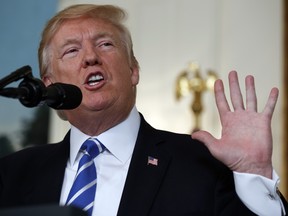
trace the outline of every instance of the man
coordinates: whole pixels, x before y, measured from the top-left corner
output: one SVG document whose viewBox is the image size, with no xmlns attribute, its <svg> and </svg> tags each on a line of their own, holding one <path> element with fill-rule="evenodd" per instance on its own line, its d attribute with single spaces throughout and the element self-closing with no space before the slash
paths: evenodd
<svg viewBox="0 0 288 216">
<path fill-rule="evenodd" d="M 122 23 L 126 15 L 121 9 L 113 6 L 75 5 L 61 11 L 46 24 L 39 49 L 39 60 L 42 79 L 47 86 L 56 82 L 74 84 L 81 89 L 83 96 L 82 104 L 74 110 L 63 110 L 58 114 L 72 124 L 71 129 L 62 142 L 24 150 L 2 159 L 0 163 L 0 206 L 5 207 L 54 203 L 62 205 L 70 204 L 70 193 L 78 177 L 77 168 L 84 153 L 79 153 L 82 143 L 92 137 L 104 151 L 93 160 L 97 173 L 96 192 L 92 192 L 93 200 L 89 205 L 80 207 L 95 215 L 152 215 L 256 215 L 280 215 L 287 210 L 287 203 L 277 190 L 278 177 L 273 170 L 271 159 L 272 151 L 271 119 L 278 96 L 278 89 L 272 89 L 267 103 L 262 113 L 257 113 L 257 107 L 253 76 L 248 76 L 245 81 L 247 101 L 245 109 L 235 70 L 229 74 L 230 93 L 234 112 L 230 109 L 224 94 L 224 89 L 221 79 L 215 82 L 215 97 L 223 129 L 221 139 L 215 139 L 208 132 L 200 131 L 192 134 L 192 138 L 188 135 L 182 135 L 153 129 L 135 107 L 136 87 L 139 81 L 139 64 L 134 56 L 130 33 Z M 82 193 L 76 192 L 75 199 Z"/>
</svg>

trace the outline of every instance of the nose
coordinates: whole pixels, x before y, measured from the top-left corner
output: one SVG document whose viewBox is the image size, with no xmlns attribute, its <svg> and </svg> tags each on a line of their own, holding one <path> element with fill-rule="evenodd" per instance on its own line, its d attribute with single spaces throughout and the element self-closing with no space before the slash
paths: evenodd
<svg viewBox="0 0 288 216">
<path fill-rule="evenodd" d="M 85 53 L 84 53 L 82 65 L 83 65 L 83 67 L 93 66 L 94 65 L 101 64 L 101 61 L 99 56 L 96 51 L 92 48 L 88 48 L 90 49 L 87 49 Z"/>
</svg>

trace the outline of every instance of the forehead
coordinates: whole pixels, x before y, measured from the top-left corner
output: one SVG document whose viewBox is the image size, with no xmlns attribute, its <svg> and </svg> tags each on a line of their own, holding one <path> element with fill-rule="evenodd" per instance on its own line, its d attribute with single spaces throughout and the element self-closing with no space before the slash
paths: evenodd
<svg viewBox="0 0 288 216">
<path fill-rule="evenodd" d="M 65 20 L 59 27 L 52 38 L 52 43 L 56 41 L 56 42 L 60 42 L 60 41 L 75 37 L 94 37 L 98 35 L 102 35 L 109 36 L 116 38 L 120 36 L 120 32 L 118 28 L 116 26 L 109 22 L 101 19 L 89 18 L 79 18 L 75 19 Z"/>
</svg>

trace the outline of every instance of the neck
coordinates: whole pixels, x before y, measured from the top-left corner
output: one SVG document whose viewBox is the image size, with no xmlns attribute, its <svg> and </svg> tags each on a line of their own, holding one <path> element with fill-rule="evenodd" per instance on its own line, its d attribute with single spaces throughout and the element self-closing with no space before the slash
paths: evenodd
<svg viewBox="0 0 288 216">
<path fill-rule="evenodd" d="M 73 112 L 71 115 L 67 116 L 70 123 L 84 133 L 90 136 L 97 136 L 109 129 L 120 123 L 126 119 L 131 111 L 133 107 L 134 106 L 132 106 L 121 112 L 121 113 L 113 111 L 109 112 L 109 110 L 94 112 L 96 111 L 85 113 L 77 113 L 77 115 L 73 115 Z"/>
</svg>

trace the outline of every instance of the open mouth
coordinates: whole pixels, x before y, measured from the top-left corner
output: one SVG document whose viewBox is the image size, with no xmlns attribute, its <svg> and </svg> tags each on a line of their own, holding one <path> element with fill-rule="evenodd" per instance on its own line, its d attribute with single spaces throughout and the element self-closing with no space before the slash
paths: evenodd
<svg viewBox="0 0 288 216">
<path fill-rule="evenodd" d="M 104 76 L 102 74 L 98 73 L 99 74 L 93 74 L 90 76 L 89 77 L 86 83 L 90 86 L 94 86 L 98 84 L 99 83 L 104 80 Z"/>
</svg>

